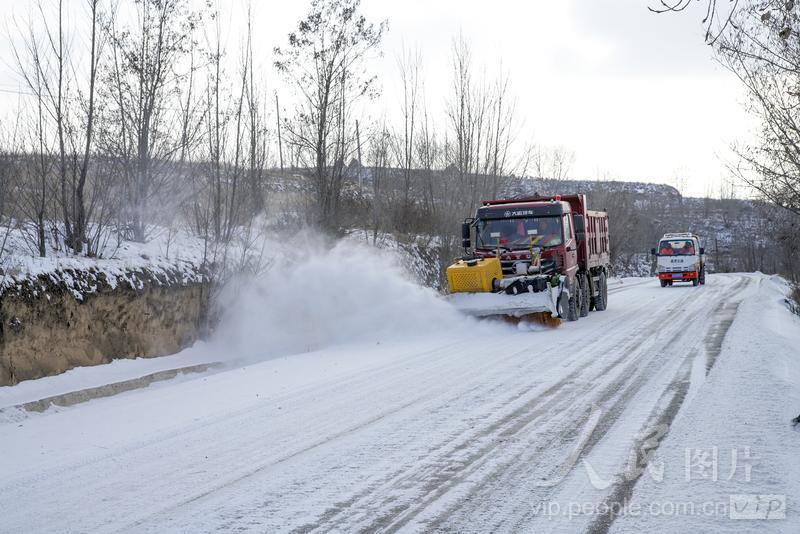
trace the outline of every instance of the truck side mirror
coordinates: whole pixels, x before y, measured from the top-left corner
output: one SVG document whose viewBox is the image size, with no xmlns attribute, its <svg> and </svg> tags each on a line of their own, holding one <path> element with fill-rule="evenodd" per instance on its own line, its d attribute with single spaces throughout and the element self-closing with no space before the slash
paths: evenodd
<svg viewBox="0 0 800 534">
<path fill-rule="evenodd" d="M 656 248 L 651 248 L 651 255 L 657 255 L 656 252 Z"/>
<path fill-rule="evenodd" d="M 704 255 L 705 253 L 705 249 L 704 247 L 700 247 L 700 255 Z"/>
<path fill-rule="evenodd" d="M 470 223 L 464 222 L 462 225 L 462 244 L 463 248 L 467 249 L 471 247 L 471 232 Z"/>
</svg>

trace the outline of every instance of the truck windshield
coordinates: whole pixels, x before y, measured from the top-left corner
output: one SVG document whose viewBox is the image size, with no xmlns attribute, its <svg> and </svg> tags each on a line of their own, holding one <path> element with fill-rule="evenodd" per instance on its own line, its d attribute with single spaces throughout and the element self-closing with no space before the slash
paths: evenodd
<svg viewBox="0 0 800 534">
<path fill-rule="evenodd" d="M 677 240 L 662 240 L 659 245 L 659 255 L 696 255 L 694 243 L 691 239 L 679 239 Z"/>
<path fill-rule="evenodd" d="M 483 248 L 491 248 L 499 246 L 510 248 L 528 248 L 532 245 L 538 247 L 550 247 L 560 245 L 562 241 L 561 217 L 539 217 L 537 218 L 527 218 L 484 220 L 477 220 L 478 247 Z"/>
</svg>

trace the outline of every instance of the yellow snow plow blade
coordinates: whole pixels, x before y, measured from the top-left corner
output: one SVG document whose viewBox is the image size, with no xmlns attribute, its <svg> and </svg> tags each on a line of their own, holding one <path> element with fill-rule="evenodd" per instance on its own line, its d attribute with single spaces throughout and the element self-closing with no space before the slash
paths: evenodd
<svg viewBox="0 0 800 534">
<path fill-rule="evenodd" d="M 490 292 L 494 289 L 493 282 L 503 278 L 501 264 L 498 258 L 479 258 L 467 260 L 460 260 L 456 263 L 449 266 L 446 270 L 449 288 L 451 293 L 474 292 Z"/>
<path fill-rule="evenodd" d="M 550 312 L 535 312 L 537 313 L 532 313 L 519 317 L 507 315 L 502 316 L 502 320 L 511 324 L 538 323 L 553 328 L 559 327 L 563 321 L 559 316 L 553 317 Z"/>
<path fill-rule="evenodd" d="M 504 280 L 500 261 L 497 257 L 460 260 L 448 267 L 446 271 L 450 293 L 449 300 L 451 304 L 464 313 L 480 318 L 499 318 L 512 322 L 535 322 L 550 326 L 559 326 L 561 321 L 556 312 L 555 303 L 559 289 L 549 287 L 538 292 L 524 292 L 511 294 L 503 289 L 514 278 Z"/>
</svg>

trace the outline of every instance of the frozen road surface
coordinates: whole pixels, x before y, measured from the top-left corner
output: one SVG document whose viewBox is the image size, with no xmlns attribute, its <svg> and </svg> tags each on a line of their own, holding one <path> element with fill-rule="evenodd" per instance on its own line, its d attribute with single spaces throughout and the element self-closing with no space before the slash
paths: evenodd
<svg viewBox="0 0 800 534">
<path fill-rule="evenodd" d="M 800 321 L 782 302 L 785 286 L 779 279 L 756 274 L 709 275 L 707 286 L 660 288 L 657 280 L 630 280 L 610 285 L 609 309 L 553 330 L 471 322 L 435 333 L 337 344 L 315 351 L 243 365 L 64 408 L 0 419 L 0 531 L 5 532 L 590 532 L 800 532 L 800 434 L 789 422 L 800 413 Z"/>
</svg>

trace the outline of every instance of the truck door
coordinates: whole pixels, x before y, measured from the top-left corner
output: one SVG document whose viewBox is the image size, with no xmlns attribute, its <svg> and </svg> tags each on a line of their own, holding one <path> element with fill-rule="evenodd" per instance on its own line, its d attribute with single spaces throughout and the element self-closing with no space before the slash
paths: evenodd
<svg viewBox="0 0 800 534">
<path fill-rule="evenodd" d="M 567 277 L 572 281 L 578 270 L 578 258 L 577 241 L 575 237 L 571 214 L 565 214 L 563 217 L 564 241 L 565 247 L 565 258 L 564 271 Z"/>
</svg>

